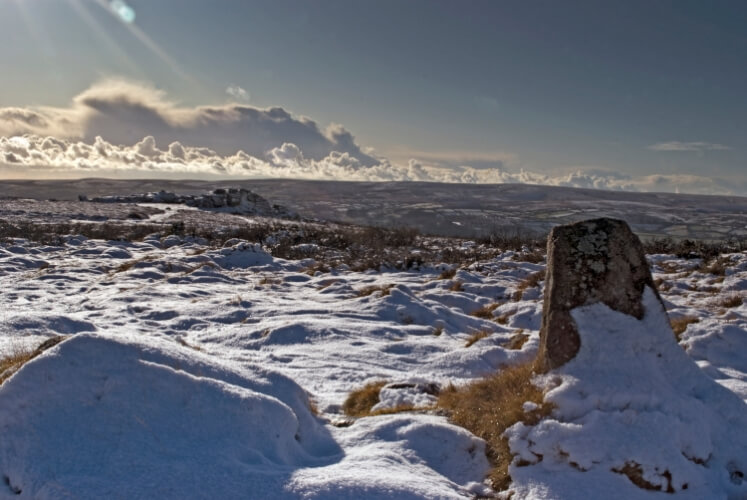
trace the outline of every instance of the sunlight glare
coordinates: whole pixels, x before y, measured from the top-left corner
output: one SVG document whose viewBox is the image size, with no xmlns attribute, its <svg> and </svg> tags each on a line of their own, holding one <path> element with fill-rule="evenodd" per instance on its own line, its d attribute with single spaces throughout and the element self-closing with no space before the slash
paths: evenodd
<svg viewBox="0 0 747 500">
<path fill-rule="evenodd" d="M 112 0 L 109 5 L 111 10 L 117 17 L 124 22 L 130 24 L 135 21 L 135 10 L 122 0 Z"/>
</svg>

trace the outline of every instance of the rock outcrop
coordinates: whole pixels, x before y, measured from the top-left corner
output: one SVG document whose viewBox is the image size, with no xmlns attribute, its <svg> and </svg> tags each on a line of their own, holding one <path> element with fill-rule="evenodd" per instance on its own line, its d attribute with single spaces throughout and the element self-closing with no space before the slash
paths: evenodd
<svg viewBox="0 0 747 500">
<path fill-rule="evenodd" d="M 644 313 L 642 295 L 646 286 L 656 291 L 641 243 L 624 221 L 606 218 L 601 218 L 555 227 L 548 237 L 546 282 L 540 335 L 539 368 L 549 370 L 564 364 L 575 356 L 580 346 L 580 338 L 570 311 L 577 307 L 600 302 L 615 310 L 640 319 Z"/>
<path fill-rule="evenodd" d="M 233 213 L 288 218 L 298 218 L 297 214 L 280 205 L 271 205 L 264 197 L 244 188 L 216 188 L 212 192 L 199 195 L 185 195 L 161 190 L 157 192 L 119 196 L 110 196 L 96 197 L 89 200 L 85 195 L 79 195 L 79 201 L 88 201 L 100 203 L 151 203 L 182 204 L 203 209 L 216 209 Z"/>
</svg>

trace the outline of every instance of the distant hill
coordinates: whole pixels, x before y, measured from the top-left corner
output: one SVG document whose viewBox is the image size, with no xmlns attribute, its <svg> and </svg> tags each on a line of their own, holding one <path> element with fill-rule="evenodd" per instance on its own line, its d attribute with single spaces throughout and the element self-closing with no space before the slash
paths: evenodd
<svg viewBox="0 0 747 500">
<path fill-rule="evenodd" d="M 498 231 L 517 231 L 543 233 L 555 225 L 591 217 L 610 216 L 626 220 L 640 236 L 709 239 L 747 238 L 747 197 L 694 195 L 666 193 L 643 193 L 518 184 L 454 184 L 411 182 L 388 182 L 384 183 L 294 180 L 281 179 L 206 181 L 81 179 L 52 181 L 0 181 L 0 197 L 73 200 L 80 194 L 91 196 L 118 195 L 164 190 L 187 194 L 199 193 L 221 186 L 235 186 L 248 188 L 275 203 L 282 204 L 306 217 L 369 225 L 414 227 L 426 233 L 454 236 L 470 237 Z"/>
</svg>

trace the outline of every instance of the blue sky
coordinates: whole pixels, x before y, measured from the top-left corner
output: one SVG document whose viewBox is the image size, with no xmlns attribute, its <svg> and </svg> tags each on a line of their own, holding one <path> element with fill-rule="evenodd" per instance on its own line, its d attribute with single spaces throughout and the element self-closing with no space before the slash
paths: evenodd
<svg viewBox="0 0 747 500">
<path fill-rule="evenodd" d="M 184 109 L 205 105 L 222 106 L 234 101 L 251 108 L 281 107 L 295 117 L 308 116 L 323 133 L 329 123 L 342 124 L 360 148 L 343 149 L 353 155 L 362 150 L 395 164 L 449 169 L 465 165 L 479 171 L 496 167 L 510 173 L 525 171 L 554 177 L 576 172 L 628 177 L 657 175 L 714 178 L 747 192 L 747 28 L 747 3 L 739 1 L 544 2 L 532 1 L 264 1 L 128 0 L 136 19 L 128 24 L 115 15 L 108 0 L 1 0 L 0 5 L 0 108 L 68 110 L 74 98 L 102 80 L 123 79 L 163 91 L 160 98 Z M 142 137 L 154 134 L 160 148 L 160 136 L 144 126 Z M 241 135 L 237 133 L 235 150 L 242 149 Z M 28 132 L 5 127 L 5 134 Z M 106 140 L 121 142 L 115 131 Z M 169 142 L 181 135 L 162 134 Z"/>
</svg>

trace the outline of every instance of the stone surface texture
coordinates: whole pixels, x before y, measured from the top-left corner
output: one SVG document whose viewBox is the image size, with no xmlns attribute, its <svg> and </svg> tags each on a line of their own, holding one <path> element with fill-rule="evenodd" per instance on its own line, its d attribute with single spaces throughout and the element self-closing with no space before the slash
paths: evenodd
<svg viewBox="0 0 747 500">
<path fill-rule="evenodd" d="M 576 307 L 602 302 L 612 309 L 640 319 L 643 315 L 642 294 L 647 285 L 657 294 L 641 242 L 624 221 L 610 218 L 601 218 L 555 227 L 548 236 L 547 268 L 538 360 L 539 369 L 549 370 L 562 365 L 574 357 L 580 346 L 580 338 L 570 311 Z"/>
</svg>

